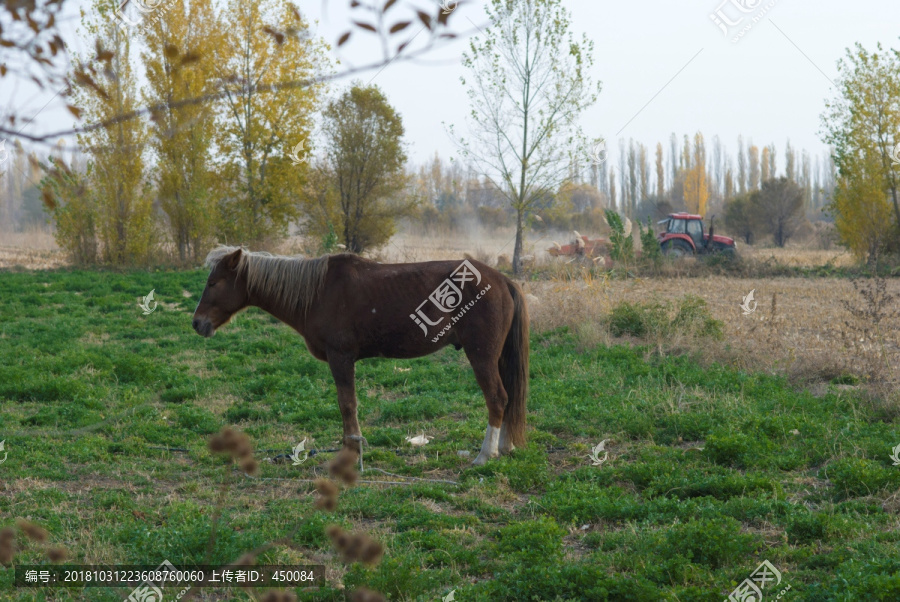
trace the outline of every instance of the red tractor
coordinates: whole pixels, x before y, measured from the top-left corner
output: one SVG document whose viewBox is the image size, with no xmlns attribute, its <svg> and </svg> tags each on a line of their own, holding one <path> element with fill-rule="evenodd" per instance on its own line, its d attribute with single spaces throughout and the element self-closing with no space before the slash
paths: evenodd
<svg viewBox="0 0 900 602">
<path fill-rule="evenodd" d="M 659 224 L 666 224 L 666 230 L 657 235 L 663 253 L 668 256 L 677 257 L 692 255 L 722 253 L 732 256 L 736 255 L 736 245 L 734 239 L 713 234 L 714 227 L 712 218 L 709 232 L 705 234 L 702 220 L 702 216 L 688 213 L 670 213 L 668 218 L 659 222 Z"/>
</svg>

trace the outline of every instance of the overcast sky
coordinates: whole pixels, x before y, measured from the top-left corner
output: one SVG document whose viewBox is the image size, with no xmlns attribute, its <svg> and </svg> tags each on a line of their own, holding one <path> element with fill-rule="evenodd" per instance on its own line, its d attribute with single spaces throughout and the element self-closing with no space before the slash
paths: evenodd
<svg viewBox="0 0 900 602">
<path fill-rule="evenodd" d="M 818 133 L 825 99 L 833 96 L 837 61 L 856 41 L 871 49 L 878 43 L 899 49 L 900 2 L 893 0 L 867 1 L 733 0 L 644 1 L 570 0 L 563 3 L 572 12 L 575 33 L 585 33 L 595 42 L 595 64 L 590 76 L 603 83 L 598 102 L 582 116 L 581 123 L 588 138 L 606 138 L 612 159 L 619 155 L 614 143 L 631 137 L 653 148 L 658 140 L 665 143 L 672 132 L 680 136 L 702 131 L 708 142 L 717 134 L 733 155 L 739 133 L 759 146 L 776 143 L 779 171 L 783 171 L 785 143 L 817 153 L 825 150 Z M 442 123 L 453 124 L 464 131 L 468 103 L 459 77 L 464 73 L 460 60 L 467 43 L 460 39 L 416 62 L 396 61 L 380 72 L 359 74 L 357 79 L 378 84 L 403 117 L 411 159 L 418 164 L 437 152 L 446 158 L 457 153 Z M 317 33 L 333 44 L 349 23 L 347 1 L 296 0 L 299 7 L 317 26 Z M 349 44 L 334 54 L 344 66 L 368 63 L 379 57 L 380 47 L 373 38 L 355 33 Z M 470 32 L 487 23 L 482 2 L 459 5 L 452 21 L 454 30 Z M 44 131 L 71 126 L 71 119 L 54 101 L 38 115 L 39 129 Z M 710 16 L 718 11 L 720 20 L 741 21 L 725 34 Z M 37 95 L 29 106 L 40 110 L 53 95 Z M 351 80 L 337 81 L 331 91 L 341 91 Z M 9 97 L 8 81 L 4 80 L 5 91 L 0 91 L 0 103 Z M 751 28 L 735 43 L 732 38 L 748 24 Z M 742 3 L 756 8 L 744 14 L 735 6 Z M 69 7 L 87 6 L 83 1 Z"/>
<path fill-rule="evenodd" d="M 721 8 L 721 15 L 733 22 L 743 15 L 730 0 L 645 1 L 570 0 L 563 3 L 572 13 L 574 31 L 587 34 L 595 43 L 595 65 L 590 75 L 603 86 L 598 102 L 582 116 L 581 123 L 588 138 L 607 138 L 612 160 L 618 157 L 615 141 L 632 138 L 652 147 L 660 140 L 665 146 L 671 131 L 680 136 L 702 131 L 709 142 L 717 133 L 731 155 L 735 151 L 739 134 L 760 146 L 775 142 L 780 172 L 783 168 L 785 142 L 817 153 L 825 150 L 818 133 L 825 99 L 833 96 L 837 61 L 856 41 L 871 49 L 878 43 L 900 49 L 900 3 L 895 0 L 867 1 L 733 0 L 754 7 L 741 24 L 730 28 L 728 37 L 709 16 Z M 403 115 L 412 158 L 422 162 L 436 151 L 445 157 L 456 152 L 441 122 L 463 125 L 469 108 L 460 79 L 464 72 L 459 59 L 467 44 L 461 41 L 432 56 L 431 64 L 394 63 L 373 78 Z M 340 34 L 347 19 L 343 2 L 331 3 L 324 18 L 320 1 L 305 5 L 318 21 L 321 34 L 331 41 Z M 474 30 L 485 23 L 484 3 L 476 2 L 456 8 L 455 28 Z M 345 54 L 352 59 L 371 57 L 358 37 Z M 752 25 L 737 42 L 731 41 L 746 24 Z M 751 19 L 764 13 L 754 24 Z"/>
</svg>

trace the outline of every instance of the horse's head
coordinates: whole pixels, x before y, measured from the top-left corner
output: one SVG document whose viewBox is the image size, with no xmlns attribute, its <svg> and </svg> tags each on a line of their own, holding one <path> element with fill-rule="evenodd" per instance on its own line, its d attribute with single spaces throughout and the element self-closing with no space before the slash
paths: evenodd
<svg viewBox="0 0 900 602">
<path fill-rule="evenodd" d="M 239 273 L 238 267 L 242 257 L 242 249 L 238 249 L 233 252 L 223 256 L 214 264 L 209 275 L 207 283 L 194 314 L 192 324 L 196 332 L 205 337 L 211 337 L 219 327 L 227 323 L 234 314 L 247 307 L 249 300 L 245 277 Z"/>
</svg>

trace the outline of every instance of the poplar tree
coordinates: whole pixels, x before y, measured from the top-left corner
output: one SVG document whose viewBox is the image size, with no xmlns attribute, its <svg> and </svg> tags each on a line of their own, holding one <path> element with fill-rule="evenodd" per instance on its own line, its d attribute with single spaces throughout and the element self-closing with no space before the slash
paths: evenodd
<svg viewBox="0 0 900 602">
<path fill-rule="evenodd" d="M 94 57 L 77 57 L 85 62 L 92 58 L 103 65 L 96 80 L 77 86 L 70 95 L 78 116 L 90 122 L 113 121 L 108 125 L 81 133 L 76 138 L 88 156 L 87 173 L 78 191 L 87 196 L 74 205 L 91 214 L 89 221 L 96 232 L 100 260 L 105 263 L 119 265 L 147 264 L 151 259 L 155 241 L 150 184 L 145 177 L 145 146 L 148 140 L 148 129 L 145 121 L 138 119 L 117 119 L 137 109 L 137 78 L 132 60 L 133 41 L 129 33 L 117 26 L 113 15 L 119 4 L 109 0 L 95 0 L 88 11 L 82 11 L 81 34 L 97 39 Z"/>
<path fill-rule="evenodd" d="M 663 158 L 663 148 L 661 143 L 657 143 L 656 152 L 656 164 L 657 186 L 657 202 L 661 202 L 665 195 L 665 178 Z"/>
<path fill-rule="evenodd" d="M 760 189 L 760 175 L 759 154 L 759 150 L 757 146 L 751 144 L 748 149 L 749 169 L 749 191 L 755 191 Z"/>
<path fill-rule="evenodd" d="M 684 188 L 684 198 L 688 211 L 696 214 L 705 215 L 709 196 L 707 182 L 705 148 L 702 134 L 698 132 L 695 136 L 693 152 L 693 157 L 685 177 Z"/>
<path fill-rule="evenodd" d="M 156 165 L 153 174 L 160 206 L 166 217 L 166 230 L 181 262 L 196 262 L 206 253 L 218 226 L 216 200 L 210 189 L 214 180 L 211 161 L 215 114 L 211 103 L 186 104 L 173 109 L 173 103 L 203 96 L 214 91 L 215 82 L 211 76 L 214 71 L 215 49 L 221 41 L 215 34 L 215 17 L 210 0 L 177 0 L 167 7 L 166 18 L 153 20 L 144 31 L 147 49 L 141 54 L 148 84 L 145 94 L 146 104 L 165 107 L 153 113 L 150 147 L 156 154 Z"/>
<path fill-rule="evenodd" d="M 471 106 L 471 138 L 458 139 L 464 154 L 502 191 L 515 213 L 516 234 L 513 256 L 513 272 L 519 275 L 524 247 L 526 218 L 538 206 L 547 190 L 556 190 L 565 178 L 569 159 L 566 155 L 574 148 L 589 152 L 589 146 L 576 124 L 580 114 L 596 100 L 601 87 L 592 83 L 589 75 L 593 62 L 593 44 L 584 34 L 577 41 L 571 30 L 571 16 L 560 0 L 491 0 L 486 9 L 489 24 L 482 34 L 474 37 L 462 60 L 468 74 L 462 78 Z"/>
</svg>

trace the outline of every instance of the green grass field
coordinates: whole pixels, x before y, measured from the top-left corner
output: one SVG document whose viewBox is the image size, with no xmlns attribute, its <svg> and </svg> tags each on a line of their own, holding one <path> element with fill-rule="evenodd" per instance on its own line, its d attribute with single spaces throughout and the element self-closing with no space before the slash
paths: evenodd
<svg viewBox="0 0 900 602">
<path fill-rule="evenodd" d="M 532 333 L 529 445 L 509 456 L 475 469 L 457 451 L 478 452 L 487 418 L 484 402 L 463 354 L 451 349 L 414 361 L 367 360 L 356 366 L 360 418 L 367 441 L 364 480 L 402 480 L 369 469 L 459 484 L 417 481 L 410 485 L 360 484 L 342 493 L 335 513 L 315 510 L 312 479 L 325 473 L 332 452 L 314 456 L 300 466 L 261 462 L 308 438 L 307 448 L 336 448 L 342 432 L 335 390 L 327 365 L 312 358 L 297 333 L 256 309 L 248 310 L 208 341 L 193 333 L 189 320 L 206 277 L 206 272 L 91 272 L 0 273 L 0 434 L 9 457 L 0 466 L 0 528 L 25 518 L 49 530 L 49 544 L 65 546 L 76 564 L 202 564 L 221 485 L 230 480 L 210 564 L 225 564 L 299 526 L 293 548 L 279 545 L 260 556 L 263 564 L 325 563 L 331 586 L 295 592 L 302 600 L 340 600 L 362 585 L 396 600 L 436 601 L 455 590 L 455 600 L 671 600 L 720 602 L 765 559 L 783 574 L 780 585 L 766 590 L 766 602 L 789 586 L 781 600 L 900 600 L 900 466 L 892 466 L 891 448 L 900 444 L 900 428 L 858 393 L 833 389 L 821 399 L 793 389 L 782 378 L 699 365 L 689 357 L 661 357 L 627 346 L 584 350 L 568 332 Z M 331 523 L 366 531 L 385 544 L 386 554 L 377 568 L 342 564 L 323 531 Z M 255 479 L 208 451 L 207 440 L 224 425 L 235 425 L 251 436 L 261 468 Z M 0 600 L 123 600 L 129 589 L 12 589 L 12 571 L 0 569 Z M 17 564 L 47 564 L 43 545 L 18 537 Z M 249 590 L 203 590 L 196 600 L 254 600 Z M 587 453 L 604 438 L 609 456 L 601 466 L 592 466 Z M 160 306 L 144 317 L 137 301 L 154 288 Z M 411 448 L 404 438 L 423 432 L 435 438 L 423 448 Z"/>
</svg>

